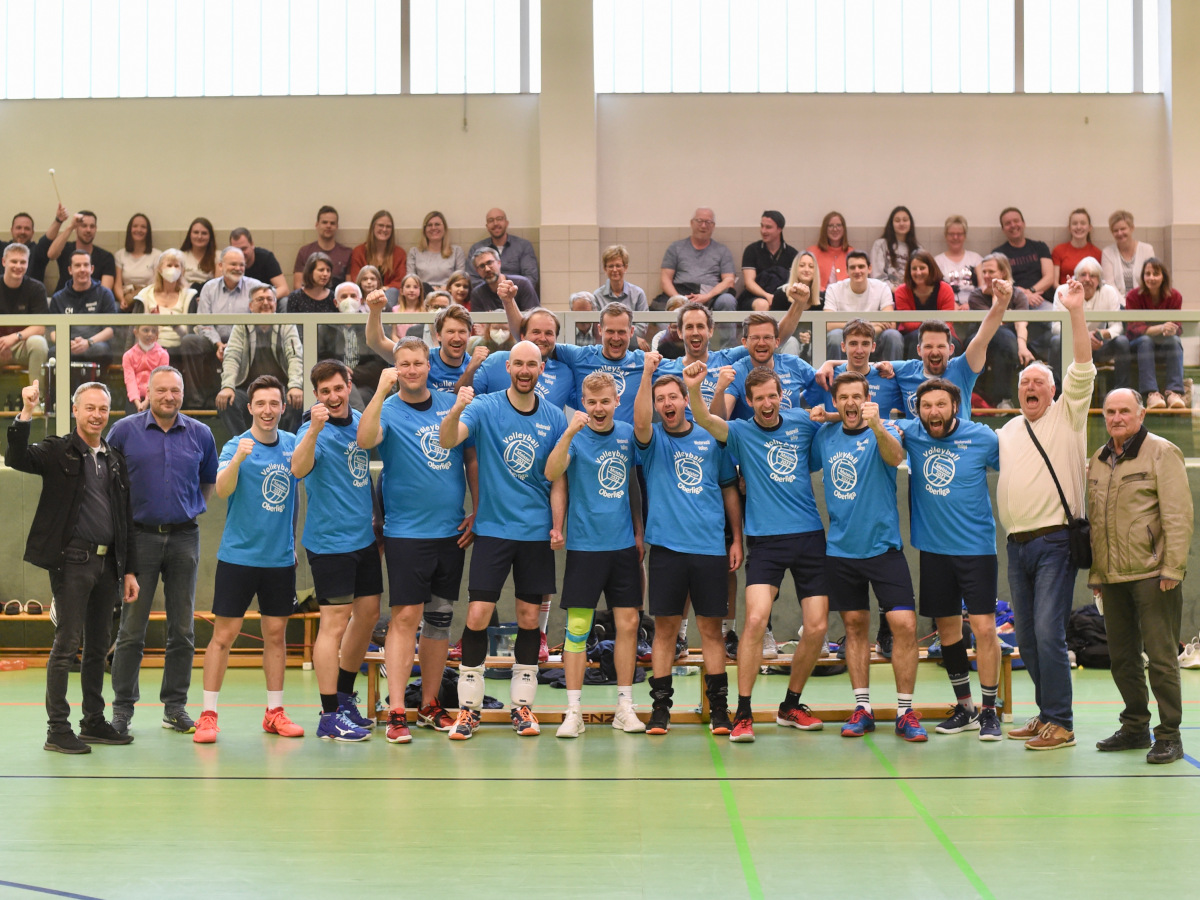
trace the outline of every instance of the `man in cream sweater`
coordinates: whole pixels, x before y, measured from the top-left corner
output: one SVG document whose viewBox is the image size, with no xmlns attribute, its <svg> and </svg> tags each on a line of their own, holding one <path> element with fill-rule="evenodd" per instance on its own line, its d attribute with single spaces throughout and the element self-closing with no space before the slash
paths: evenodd
<svg viewBox="0 0 1200 900">
<path fill-rule="evenodd" d="M 1008 577 L 1020 653 L 1034 684 L 1038 713 L 1022 727 L 1008 732 L 1008 738 L 1024 740 L 1028 750 L 1050 750 L 1074 745 L 1071 680 L 1065 633 L 1072 602 L 1076 570 L 1069 559 L 1067 521 L 1054 481 L 1029 434 L 1030 427 L 1052 463 L 1074 517 L 1083 514 L 1087 418 L 1096 370 L 1092 361 L 1091 342 L 1084 317 L 1084 287 L 1072 278 L 1061 301 L 1070 314 L 1074 360 L 1067 370 L 1061 395 L 1056 401 L 1053 372 L 1043 363 L 1034 362 L 1022 370 L 1017 387 L 1021 413 L 999 430 L 1000 473 L 997 488 L 997 506 L 1000 520 L 1007 533 Z"/>
</svg>

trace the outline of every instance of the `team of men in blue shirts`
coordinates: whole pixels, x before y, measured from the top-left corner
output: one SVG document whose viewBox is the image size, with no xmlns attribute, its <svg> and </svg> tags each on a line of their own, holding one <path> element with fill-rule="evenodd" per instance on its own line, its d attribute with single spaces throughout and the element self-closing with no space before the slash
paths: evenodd
<svg viewBox="0 0 1200 900">
<path fill-rule="evenodd" d="M 252 427 L 221 450 L 216 490 L 230 505 L 218 560 L 214 644 L 206 658 L 204 710 L 194 740 L 216 740 L 216 698 L 231 642 L 255 593 L 262 612 L 268 707 L 263 729 L 288 737 L 304 734 L 283 712 L 283 629 L 295 588 L 293 525 L 297 479 L 304 479 L 308 499 L 303 539 L 321 608 L 323 645 L 314 655 L 322 704 L 317 736 L 342 741 L 365 741 L 375 722 L 359 713 L 352 681 L 376 618 L 383 584 L 378 538 L 388 565 L 391 619 L 386 648 L 390 703 L 387 740 L 410 742 L 404 693 L 417 636 L 423 673 L 440 672 L 446 661 L 452 614 L 472 542 L 456 719 L 440 706 L 437 678 L 425 678 L 416 722 L 466 741 L 480 725 L 488 622 L 510 573 L 518 602 L 510 716 L 517 735 L 535 735 L 540 604 L 557 590 L 554 550 L 568 550 L 561 605 L 567 612 L 565 659 L 569 707 L 558 736 L 573 738 L 584 731 L 579 702 L 586 642 L 602 592 L 617 622 L 618 709 L 612 725 L 624 731 L 663 734 L 669 731 L 676 632 L 690 602 L 701 632 L 712 731 L 736 741 L 754 740 L 750 700 L 770 608 L 788 570 L 794 577 L 805 625 L 777 723 L 810 731 L 823 727 L 800 697 L 823 644 L 829 608 L 843 615 L 856 709 L 841 733 L 851 738 L 875 729 L 869 694 L 869 587 L 895 633 L 896 732 L 910 742 L 927 739 L 911 708 L 916 666 L 916 604 L 900 537 L 895 468 L 908 459 L 913 543 L 921 552 L 922 613 L 936 619 L 958 706 L 939 731 L 979 730 L 984 740 L 1000 736 L 994 701 L 1000 654 L 995 644 L 995 533 L 985 469 L 999 465 L 994 433 L 969 421 L 970 391 L 1007 303 L 1001 294 L 964 355 L 953 359 L 948 328 L 938 321 L 922 325 L 919 359 L 881 372 L 869 365 L 874 330 L 850 321 L 843 331 L 849 366 L 817 373 L 796 357 L 777 354 L 779 323 L 759 313 L 746 320 L 744 346 L 710 352 L 711 312 L 691 303 L 678 313 L 686 356 L 675 362 L 630 347 L 632 316 L 617 304 L 601 311 L 601 344 L 586 349 L 557 343 L 558 319 L 544 308 L 522 314 L 500 293 L 520 342 L 506 355 L 468 361 L 464 348 L 450 360 L 415 337 L 387 343 L 395 361 L 364 413 L 350 409 L 350 372 L 338 362 L 321 361 L 310 374 L 317 401 L 296 436 L 277 430 L 284 388 L 266 376 L 249 389 Z M 730 716 L 721 623 L 728 615 L 727 581 L 743 562 L 739 468 L 745 483 L 746 625 L 738 660 L 738 704 Z M 649 610 L 656 622 L 649 722 L 643 725 L 632 703 L 634 651 L 646 554 Z M 960 619 L 964 600 L 980 645 L 981 705 L 972 702 Z M 822 529 L 809 472 L 821 471 L 830 530 Z M 469 315 L 452 307 L 434 327 L 470 330 Z M 367 460 L 375 448 L 384 464 L 377 492 L 372 487 Z M 887 417 L 893 407 L 911 416 L 894 424 Z M 563 406 L 579 409 L 568 423 Z"/>
</svg>

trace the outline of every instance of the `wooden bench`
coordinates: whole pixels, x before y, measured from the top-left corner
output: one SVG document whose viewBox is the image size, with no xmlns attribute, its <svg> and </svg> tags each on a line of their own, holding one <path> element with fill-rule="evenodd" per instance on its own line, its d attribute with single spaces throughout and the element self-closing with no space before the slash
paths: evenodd
<svg viewBox="0 0 1200 900">
<path fill-rule="evenodd" d="M 997 700 L 999 716 L 1003 722 L 1012 722 L 1012 661 L 1020 652 L 1014 649 L 1013 656 L 1002 656 L 1001 676 Z M 367 710 L 381 722 L 383 718 L 376 712 L 380 695 L 379 677 L 384 655 L 380 650 L 366 653 L 367 677 Z M 702 677 L 696 677 L 699 689 L 699 706 L 691 710 L 681 709 L 678 704 L 671 712 L 672 723 L 708 723 L 708 704 Z M 853 712 L 853 706 L 819 705 L 812 707 L 815 714 L 824 721 L 846 721 Z M 949 717 L 954 704 L 944 703 L 914 704 L 914 708 L 923 719 Z M 490 723 L 510 723 L 507 705 L 501 710 L 482 710 L 482 721 Z M 697 666 L 703 669 L 703 656 L 696 650 L 689 650 L 688 655 L 675 660 L 673 666 Z M 585 724 L 612 724 L 612 711 L 583 713 Z M 514 657 L 488 656 L 485 661 L 485 668 L 512 668 Z M 549 724 L 562 722 L 562 711 L 538 709 L 537 714 L 540 721 Z M 793 656 L 781 653 L 777 658 L 763 660 L 763 666 L 790 668 Z M 878 718 L 895 717 L 895 705 L 872 704 Z M 775 722 L 774 709 L 759 709 L 754 712 L 755 722 Z M 834 657 L 818 659 L 816 667 L 845 666 L 845 661 Z M 918 663 L 940 663 L 940 657 L 929 657 L 922 647 Z M 873 666 L 890 664 L 890 660 L 873 652 L 870 660 Z M 562 668 L 561 661 L 539 663 L 541 670 Z M 651 664 L 638 660 L 637 667 L 649 669 Z M 415 710 L 408 709 L 409 722 L 415 721 Z M 649 710 L 639 712 L 640 719 L 647 720 Z M 446 666 L 458 668 L 458 661 L 448 661 Z M 973 661 L 977 657 L 972 649 L 967 656 Z M 598 666 L 594 663 L 588 663 L 590 669 Z M 728 667 L 736 665 L 730 661 Z"/>
<path fill-rule="evenodd" d="M 320 612 L 299 612 L 289 618 L 303 621 L 303 641 L 300 654 L 288 653 L 287 665 L 295 667 L 311 667 L 313 646 Z M 49 653 L 50 647 L 0 647 L 0 656 L 24 658 L 29 665 L 44 665 Z M 249 647 L 233 647 L 230 653 L 229 667 L 261 667 L 261 649 Z M 7 622 L 50 623 L 48 602 L 45 613 L 37 615 L 22 613 L 14 615 L 0 615 L 0 626 Z M 163 666 L 163 651 L 159 649 L 147 649 L 144 653 L 142 665 L 148 668 L 157 668 Z M 199 610 L 194 613 L 194 619 L 212 624 L 215 618 L 211 612 Z M 193 666 L 202 668 L 204 657 L 204 648 L 197 646 Z M 164 622 L 167 614 L 163 611 L 151 611 L 149 618 L 152 622 Z M 260 620 L 260 612 L 248 611 L 244 618 L 248 620 Z"/>
</svg>

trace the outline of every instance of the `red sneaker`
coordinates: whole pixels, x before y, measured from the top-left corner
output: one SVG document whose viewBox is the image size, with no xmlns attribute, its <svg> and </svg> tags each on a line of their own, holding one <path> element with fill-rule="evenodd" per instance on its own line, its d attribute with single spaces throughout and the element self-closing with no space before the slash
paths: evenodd
<svg viewBox="0 0 1200 900">
<path fill-rule="evenodd" d="M 461 661 L 462 652 L 461 649 L 461 640 L 449 646 L 447 654 L 448 660 L 455 661 Z"/>
<path fill-rule="evenodd" d="M 545 632 L 540 633 L 540 639 L 538 655 L 539 662 L 547 662 L 549 658 L 549 651 Z"/>
<path fill-rule="evenodd" d="M 266 710 L 262 725 L 264 731 L 286 737 L 303 737 L 304 729 L 290 720 L 281 706 L 275 708 Z"/>
<path fill-rule="evenodd" d="M 782 703 L 777 713 L 776 724 L 808 731 L 823 730 L 823 721 L 813 716 L 810 708 L 803 703 L 794 708 L 785 708 Z"/>
<path fill-rule="evenodd" d="M 730 742 L 753 742 L 755 739 L 753 728 L 753 718 L 749 716 L 736 718 L 733 729 L 729 736 Z"/>
<path fill-rule="evenodd" d="M 404 709 L 392 709 L 389 713 L 386 735 L 386 740 L 390 743 L 409 743 L 412 739 L 411 733 L 406 720 Z"/>
<path fill-rule="evenodd" d="M 431 704 L 419 708 L 417 715 L 417 725 L 421 727 L 428 727 L 440 732 L 448 732 L 454 727 L 455 721 L 454 717 L 450 716 L 438 701 L 434 700 Z"/>
<path fill-rule="evenodd" d="M 193 737 L 194 743 L 215 743 L 217 739 L 217 734 L 220 730 L 217 724 L 218 715 L 216 711 L 203 711 L 197 723 Z"/>
</svg>

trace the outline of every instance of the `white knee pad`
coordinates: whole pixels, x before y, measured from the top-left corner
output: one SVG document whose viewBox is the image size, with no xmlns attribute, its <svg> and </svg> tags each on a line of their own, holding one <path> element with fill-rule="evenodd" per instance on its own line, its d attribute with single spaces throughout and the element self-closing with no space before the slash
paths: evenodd
<svg viewBox="0 0 1200 900">
<path fill-rule="evenodd" d="M 476 710 L 481 709 L 484 693 L 484 666 L 470 667 L 460 666 L 459 671 L 458 691 L 460 707 Z"/>
<path fill-rule="evenodd" d="M 535 665 L 527 665 L 515 664 L 512 668 L 512 675 L 510 691 L 510 697 L 514 706 L 533 706 L 535 700 L 539 667 Z"/>
</svg>

